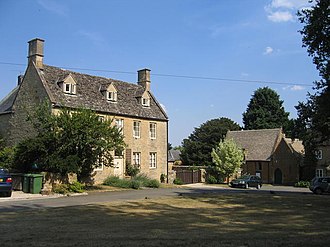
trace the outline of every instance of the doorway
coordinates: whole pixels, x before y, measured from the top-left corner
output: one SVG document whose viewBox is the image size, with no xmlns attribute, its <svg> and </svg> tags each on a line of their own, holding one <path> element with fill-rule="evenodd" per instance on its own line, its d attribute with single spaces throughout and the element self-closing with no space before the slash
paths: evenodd
<svg viewBox="0 0 330 247">
<path fill-rule="evenodd" d="M 277 168 L 274 173 L 274 184 L 282 184 L 283 181 L 281 180 L 283 179 L 282 176 L 282 171 L 278 168 Z"/>
</svg>

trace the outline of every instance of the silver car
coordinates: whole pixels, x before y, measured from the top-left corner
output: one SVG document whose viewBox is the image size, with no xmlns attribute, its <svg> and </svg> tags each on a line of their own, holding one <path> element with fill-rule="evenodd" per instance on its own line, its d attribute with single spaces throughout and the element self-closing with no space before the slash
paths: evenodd
<svg viewBox="0 0 330 247">
<path fill-rule="evenodd" d="M 316 194 L 329 193 L 330 191 L 330 177 L 315 177 L 311 182 L 309 188 L 312 192 Z"/>
</svg>

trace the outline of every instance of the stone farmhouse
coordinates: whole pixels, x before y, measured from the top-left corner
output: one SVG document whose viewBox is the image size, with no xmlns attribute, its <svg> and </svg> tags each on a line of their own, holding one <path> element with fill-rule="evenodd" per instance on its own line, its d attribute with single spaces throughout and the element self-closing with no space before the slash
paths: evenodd
<svg viewBox="0 0 330 247">
<path fill-rule="evenodd" d="M 113 119 L 113 123 L 121 129 L 124 135 L 127 147 L 122 154 L 116 154 L 113 167 L 106 167 L 100 166 L 93 174 L 94 183 L 101 183 L 108 175 L 124 176 L 126 163 L 138 166 L 141 172 L 154 179 L 160 179 L 161 174 L 167 175 L 168 117 L 150 90 L 150 69 L 143 69 L 138 71 L 137 84 L 79 73 L 44 64 L 44 40 L 37 38 L 29 41 L 28 65 L 24 75 L 19 77 L 18 84 L 16 88 L 0 102 L 0 133 L 6 140 L 9 145 L 14 145 L 24 138 L 33 135 L 32 125 L 27 121 L 27 114 L 45 100 L 49 101 L 53 114 L 64 106 L 72 109 L 83 108 L 91 109 L 99 115 L 101 119 Z"/>
<path fill-rule="evenodd" d="M 300 180 L 300 168 L 303 162 L 304 148 L 301 141 L 297 140 L 292 140 L 286 137 L 280 128 L 278 129 L 246 130 L 240 131 L 228 131 L 225 139 L 233 139 L 236 144 L 244 150 L 245 160 L 242 169 L 242 174 L 259 175 L 264 183 L 292 185 Z"/>
</svg>

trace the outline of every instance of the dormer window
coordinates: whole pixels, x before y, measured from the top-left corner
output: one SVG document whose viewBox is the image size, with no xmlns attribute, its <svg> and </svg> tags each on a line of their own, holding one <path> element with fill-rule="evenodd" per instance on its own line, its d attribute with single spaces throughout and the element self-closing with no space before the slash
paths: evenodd
<svg viewBox="0 0 330 247">
<path fill-rule="evenodd" d="M 146 91 L 142 94 L 141 98 L 141 102 L 142 106 L 147 107 L 151 106 L 150 105 L 150 97 L 148 92 Z"/>
<path fill-rule="evenodd" d="M 117 96 L 118 95 L 116 87 L 111 83 L 109 86 L 103 85 L 101 86 L 100 90 L 106 99 L 107 101 L 112 102 L 117 102 L 118 99 Z"/>
<path fill-rule="evenodd" d="M 76 93 L 76 85 L 74 84 L 67 83 L 63 83 L 64 93 L 69 94 L 71 94 L 75 95 Z"/>
<path fill-rule="evenodd" d="M 117 92 L 111 92 L 107 91 L 106 95 L 107 93 L 107 100 L 109 101 L 116 102 L 117 100 Z"/>
<path fill-rule="evenodd" d="M 61 80 L 59 84 L 65 94 L 74 95 L 76 95 L 76 83 L 74 79 L 70 73 L 62 82 Z"/>
<path fill-rule="evenodd" d="M 150 99 L 146 98 L 142 98 L 142 105 L 147 107 L 150 106 Z"/>
</svg>

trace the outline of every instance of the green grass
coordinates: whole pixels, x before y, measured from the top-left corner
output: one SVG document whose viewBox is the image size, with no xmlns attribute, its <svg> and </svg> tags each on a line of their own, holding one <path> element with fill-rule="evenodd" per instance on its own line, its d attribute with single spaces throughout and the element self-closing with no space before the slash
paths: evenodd
<svg viewBox="0 0 330 247">
<path fill-rule="evenodd" d="M 46 209 L 0 213 L 0 225 L 2 242 L 7 246 L 209 246 L 265 246 L 269 247 L 278 246 L 328 246 L 330 239 L 330 222 L 329 218 L 330 196 L 325 195 L 321 196 L 301 194 L 276 195 L 266 194 L 239 193 L 230 195 L 200 195 L 158 199 L 149 199 L 127 202 L 119 202 L 52 209 Z"/>
</svg>

